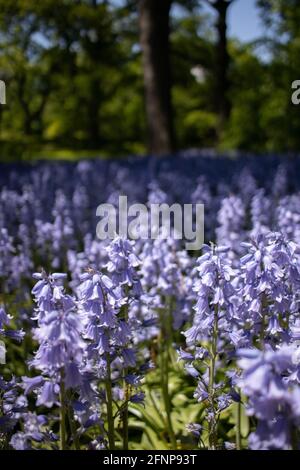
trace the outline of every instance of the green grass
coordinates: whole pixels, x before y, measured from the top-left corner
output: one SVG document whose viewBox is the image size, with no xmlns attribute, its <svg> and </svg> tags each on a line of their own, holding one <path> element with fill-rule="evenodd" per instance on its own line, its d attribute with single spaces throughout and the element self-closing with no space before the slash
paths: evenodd
<svg viewBox="0 0 300 470">
<path fill-rule="evenodd" d="M 117 144 L 109 146 L 107 145 L 98 149 L 84 148 L 73 146 L 66 146 L 51 142 L 38 142 L 33 139 L 23 139 L 16 139 L 13 141 L 4 140 L 0 141 L 0 162 L 4 163 L 34 162 L 42 160 L 65 161 L 78 161 L 82 159 L 99 158 L 103 159 L 116 158 L 125 158 L 129 155 L 141 155 L 145 153 L 145 148 L 132 142 L 119 148 Z"/>
</svg>

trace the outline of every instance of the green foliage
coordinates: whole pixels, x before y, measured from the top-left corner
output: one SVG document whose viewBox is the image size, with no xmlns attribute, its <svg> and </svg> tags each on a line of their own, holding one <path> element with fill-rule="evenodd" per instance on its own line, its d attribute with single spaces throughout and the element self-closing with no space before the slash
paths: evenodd
<svg viewBox="0 0 300 470">
<path fill-rule="evenodd" d="M 146 151 L 146 130 L 141 52 L 139 44 L 137 1 L 114 2 L 87 0 L 45 0 L 38 2 L 31 0 L 0 0 L 0 79 L 4 79 L 7 86 L 7 104 L 0 107 L 0 127 L 1 159 L 23 159 L 39 157 L 72 158 L 97 154 L 107 155 L 140 154 Z M 230 97 L 232 112 L 221 139 L 217 144 L 217 97 L 215 93 L 215 37 L 212 17 L 204 11 L 202 1 L 182 0 L 175 3 L 181 6 L 180 14 L 173 12 L 171 20 L 171 58 L 173 85 L 172 91 L 177 148 L 218 146 L 223 149 L 238 149 L 254 151 L 296 151 L 300 144 L 300 116 L 297 107 L 291 104 L 291 83 L 299 78 L 300 60 L 300 4 L 293 0 L 261 0 L 257 2 L 262 19 L 267 24 L 268 36 L 252 44 L 242 44 L 229 40 L 231 61 L 230 78 Z M 256 53 L 262 46 L 268 50 L 267 59 L 263 59 Z"/>
<path fill-rule="evenodd" d="M 132 434 L 135 430 L 137 434 L 136 442 L 132 445 L 132 449 L 138 449 L 149 450 L 154 449 L 163 450 L 172 449 L 172 445 L 169 441 L 168 436 L 167 416 L 164 410 L 164 404 L 161 390 L 160 375 L 156 369 L 155 371 L 147 375 L 145 387 L 146 398 L 143 406 L 130 404 L 130 427 Z M 171 416 L 175 434 L 179 449 L 193 449 L 197 448 L 197 440 L 184 428 L 187 423 L 198 422 L 204 408 L 193 399 L 194 388 L 192 381 L 190 385 L 187 377 L 184 373 L 181 366 L 178 364 L 174 364 L 169 375 L 169 393 L 172 404 L 172 411 Z"/>
</svg>

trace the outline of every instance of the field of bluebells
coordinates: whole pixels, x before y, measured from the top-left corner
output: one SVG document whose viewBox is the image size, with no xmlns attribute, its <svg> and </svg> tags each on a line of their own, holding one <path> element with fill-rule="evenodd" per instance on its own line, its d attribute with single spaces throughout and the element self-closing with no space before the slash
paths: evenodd
<svg viewBox="0 0 300 470">
<path fill-rule="evenodd" d="M 187 155 L 156 160 L 150 158 L 115 161 L 88 160 L 77 163 L 39 163 L 35 165 L 2 165 L 0 172 L 0 448 L 22 450 L 187 449 L 299 449 L 300 441 L 300 174 L 300 160 L 249 156 L 235 159 Z M 96 238 L 96 207 L 103 202 L 117 204 L 119 195 L 127 195 L 130 203 L 205 203 L 205 244 L 200 252 L 187 252 L 179 240 L 139 240 L 134 242 L 117 237 L 109 243 Z"/>
</svg>

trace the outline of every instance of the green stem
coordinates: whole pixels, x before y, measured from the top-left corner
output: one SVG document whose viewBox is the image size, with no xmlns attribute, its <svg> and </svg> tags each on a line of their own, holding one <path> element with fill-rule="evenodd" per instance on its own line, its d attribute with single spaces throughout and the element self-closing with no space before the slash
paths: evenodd
<svg viewBox="0 0 300 470">
<path fill-rule="evenodd" d="M 72 410 L 71 406 L 68 406 L 68 417 L 71 431 L 73 440 L 74 446 L 76 450 L 80 450 L 80 444 L 79 439 L 77 433 L 76 427 L 74 421 L 74 414 Z"/>
<path fill-rule="evenodd" d="M 128 406 L 129 394 L 128 385 L 126 382 L 125 378 L 129 370 L 125 369 L 124 372 L 124 386 L 123 384 L 124 392 L 124 396 L 125 400 L 123 414 L 122 413 L 123 429 L 123 450 L 128 450 Z M 125 308 L 124 319 L 126 323 L 128 320 L 128 303 Z M 128 289 L 127 287 L 126 294 L 127 296 L 128 294 Z"/>
<path fill-rule="evenodd" d="M 169 377 L 168 354 L 168 350 L 166 351 L 162 351 L 162 359 L 161 370 L 162 378 L 161 376 L 162 388 L 163 398 L 166 415 L 167 421 L 167 425 L 169 437 L 172 445 L 172 450 L 176 450 L 177 446 L 176 437 L 173 428 L 172 420 L 171 415 L 171 409 L 172 407 L 169 392 Z"/>
<path fill-rule="evenodd" d="M 294 450 L 299 450 L 299 438 L 297 430 L 298 429 L 294 426 L 292 426 L 291 429 L 291 449 Z"/>
<path fill-rule="evenodd" d="M 166 421 L 169 438 L 171 442 L 173 451 L 177 449 L 177 443 L 172 421 L 171 415 L 172 405 L 169 392 L 169 352 L 171 347 L 172 337 L 172 311 L 173 303 L 171 297 L 169 304 L 169 308 L 167 314 L 167 325 L 165 324 L 166 320 L 164 316 L 161 319 L 161 328 L 162 334 L 160 340 L 161 372 L 162 395 L 163 395 L 164 406 L 166 414 Z"/>
<path fill-rule="evenodd" d="M 125 399 L 126 401 L 124 405 L 123 418 L 123 450 L 128 450 L 128 387 L 126 383 L 125 395 Z"/>
<path fill-rule="evenodd" d="M 65 450 L 67 449 L 66 438 L 66 403 L 65 390 L 64 377 L 64 373 L 62 370 L 61 374 L 60 389 L 60 450 Z"/>
<path fill-rule="evenodd" d="M 264 294 L 262 294 L 261 303 L 262 301 L 262 318 L 260 331 L 259 336 L 259 343 L 258 348 L 262 350 L 263 352 L 265 344 L 264 338 L 265 332 L 265 322 L 268 311 L 268 300 L 266 295 Z"/>
<path fill-rule="evenodd" d="M 236 405 L 236 448 L 237 450 L 241 450 L 241 409 L 241 402 L 238 402 Z"/>
<path fill-rule="evenodd" d="M 107 368 L 106 391 L 106 396 L 107 412 L 108 428 L 108 432 L 109 450 L 114 450 L 115 448 L 114 426 L 113 409 L 112 389 L 111 374 L 111 369 L 110 356 L 108 352 L 107 355 Z"/>
<path fill-rule="evenodd" d="M 213 413 L 213 418 L 209 422 L 209 450 L 216 450 L 217 446 L 217 442 L 216 425 L 217 427 L 216 419 L 216 415 L 214 399 L 214 390 L 215 370 L 215 366 L 217 354 L 217 349 L 218 327 L 218 308 L 216 304 L 214 311 L 214 317 L 213 334 L 211 348 L 211 355 L 209 373 L 209 398 Z"/>
</svg>

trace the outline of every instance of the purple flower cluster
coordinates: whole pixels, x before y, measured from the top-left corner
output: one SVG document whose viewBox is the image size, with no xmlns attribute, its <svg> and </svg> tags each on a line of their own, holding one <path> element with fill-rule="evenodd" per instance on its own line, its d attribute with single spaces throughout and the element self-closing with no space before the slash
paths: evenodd
<svg viewBox="0 0 300 470">
<path fill-rule="evenodd" d="M 249 446 L 255 450 L 286 450 L 290 449 L 299 450 L 300 445 L 298 431 L 300 423 L 300 398 L 299 381 L 292 380 L 294 375 L 299 373 L 299 351 L 293 346 L 283 345 L 279 348 L 274 350 L 268 348 L 264 351 L 253 349 L 246 349 L 238 351 L 239 365 L 243 371 L 242 378 L 239 382 L 244 394 L 250 399 L 247 406 L 248 414 L 257 418 L 258 422 L 257 429 L 249 436 Z"/>
<path fill-rule="evenodd" d="M 76 309 L 76 304 L 73 298 L 64 292 L 62 281 L 66 278 L 66 274 L 56 273 L 48 276 L 45 272 L 34 274 L 34 278 L 38 280 L 32 291 L 37 304 L 36 315 L 36 319 L 38 323 L 38 327 L 34 332 L 34 338 L 39 342 L 39 347 L 30 365 L 40 370 L 47 378 L 42 387 L 38 399 L 38 405 L 43 404 L 50 407 L 57 401 L 57 394 L 59 390 L 58 384 L 64 381 L 66 389 L 79 386 L 81 382 L 81 377 L 79 369 L 82 362 L 84 348 L 85 344 L 81 336 L 83 325 Z"/>
<path fill-rule="evenodd" d="M 48 274 L 44 271 L 32 275 L 37 281 L 32 291 L 36 304 L 35 316 L 38 326 L 32 335 L 39 345 L 33 359 L 29 362 L 30 368 L 39 370 L 41 375 L 23 376 L 21 385 L 26 397 L 33 393 L 36 397 L 35 407 L 60 409 L 60 445 L 64 450 L 69 444 L 78 448 L 80 436 L 88 430 L 93 429 L 96 448 L 111 445 L 112 429 L 106 429 L 102 417 L 105 403 L 111 424 L 115 419 L 112 415 L 113 401 L 119 401 L 123 410 L 116 413 L 121 417 L 129 402 L 140 403 L 145 399 L 141 386 L 141 378 L 149 366 L 139 359 L 134 342 L 133 330 L 141 326 L 131 313 L 132 306 L 139 298 L 142 292 L 137 270 L 140 262 L 134 253 L 132 244 L 127 240 L 115 239 L 107 249 L 109 261 L 104 269 L 105 273 L 89 268 L 81 276 L 81 283 L 77 288 L 78 299 L 65 292 L 63 284 L 67 276 L 62 273 Z M 10 445 L 16 449 L 28 449 L 38 447 L 47 441 L 52 448 L 56 446 L 57 437 L 51 429 L 51 424 L 45 414 L 38 414 L 25 410 L 17 418 L 23 422 L 23 430 L 13 435 Z M 66 437 L 67 421 L 72 429 L 72 436 Z M 7 324 L 8 319 L 3 310 L 1 320 Z M 17 419 L 15 413 L 12 418 Z"/>
<path fill-rule="evenodd" d="M 300 269 L 298 255 L 299 249 L 295 243 L 287 240 L 281 235 L 276 233 L 270 233 L 265 235 L 261 235 L 256 239 L 244 245 L 249 252 L 240 260 L 240 275 L 238 281 L 239 286 L 238 293 L 239 301 L 236 306 L 237 312 L 237 322 L 243 330 L 250 344 L 255 343 L 287 341 L 290 335 L 290 326 L 295 322 L 299 308 Z"/>
<path fill-rule="evenodd" d="M 188 349 L 180 351 L 179 356 L 184 361 L 186 371 L 198 381 L 194 397 L 206 406 L 206 419 L 208 423 L 208 443 L 211 448 L 216 448 L 219 444 L 217 437 L 217 423 L 223 411 L 235 401 L 241 407 L 241 396 L 245 395 L 249 397 L 248 414 L 258 419 L 257 430 L 249 437 L 250 448 L 265 449 L 298 447 L 300 442 L 297 430 L 299 426 L 298 409 L 300 405 L 298 352 L 297 343 L 299 336 L 299 291 L 300 269 L 297 245 L 277 233 L 261 234 L 242 246 L 248 250 L 232 270 L 230 251 L 221 247 L 204 247 L 206 253 L 197 260 L 199 277 L 193 285 L 197 295 L 193 325 L 184 332 Z M 242 374 L 232 366 L 236 357 L 241 357 L 238 363 L 242 370 Z M 240 435 L 237 444 L 241 445 Z"/>
<path fill-rule="evenodd" d="M 188 347 L 187 351 L 180 350 L 179 356 L 185 363 L 185 369 L 193 377 L 197 379 L 197 386 L 194 396 L 198 402 L 206 404 L 206 415 L 209 431 L 209 447 L 213 449 L 217 448 L 217 424 L 221 412 L 228 407 L 237 396 L 232 387 L 232 380 L 225 376 L 220 378 L 219 370 L 225 369 L 227 356 L 230 352 L 228 341 L 231 330 L 233 311 L 233 306 L 231 300 L 234 294 L 234 288 L 232 284 L 232 279 L 235 273 L 226 257 L 229 250 L 223 247 L 205 246 L 203 249 L 204 253 L 198 260 L 198 277 L 195 281 L 194 287 L 197 297 L 193 326 L 183 333 Z"/>
<path fill-rule="evenodd" d="M 9 166 L 0 173 L 0 360 L 7 349 L 7 364 L 1 364 L 0 393 L 0 446 L 4 448 L 27 449 L 101 449 L 128 448 L 132 423 L 134 445 L 151 446 L 150 441 L 173 449 L 197 443 L 203 448 L 295 449 L 299 447 L 299 351 L 300 234 L 298 161 L 280 163 L 276 156 L 259 162 L 255 157 L 232 160 L 219 158 L 217 171 L 215 158 L 204 156 L 197 158 L 188 153 L 180 158 L 154 160 L 104 161 L 82 161 L 76 164 L 46 163 L 21 167 Z M 119 194 L 127 195 L 130 203 L 142 202 L 146 204 L 205 203 L 205 238 L 218 244 L 204 247 L 200 254 L 188 253 L 180 240 L 166 239 L 129 241 L 118 237 L 110 243 L 95 239 L 96 206 L 107 201 L 117 206 Z M 152 416 L 158 411 L 159 420 L 153 425 Z M 246 430 L 241 430 L 241 421 L 247 422 Z M 35 301 L 34 316 L 31 296 L 30 291 Z M 153 370 L 145 380 L 145 371 Z M 176 350 L 181 360 L 176 364 Z M 183 424 L 184 417 L 192 422 Z M 5 311 L 13 313 L 13 319 Z"/>
<path fill-rule="evenodd" d="M 15 427 L 22 413 L 26 411 L 27 403 L 26 398 L 18 393 L 18 386 L 17 381 L 13 376 L 7 381 L 0 373 L 0 449 L 5 446 L 8 440 L 8 437 Z M 6 338 L 13 339 L 19 342 L 24 338 L 24 331 L 12 330 L 6 328 L 10 323 L 12 318 L 6 314 L 4 307 L 0 307 L 0 338 L 1 340 L 1 336 Z M 0 341 L 0 366 L 6 364 L 6 347 L 4 342 Z"/>
<path fill-rule="evenodd" d="M 131 368 L 136 370 L 137 364 L 137 357 L 133 339 L 133 327 L 138 328 L 138 324 L 131 316 L 131 310 L 133 302 L 142 294 L 140 282 L 136 269 L 139 265 L 138 259 L 134 253 L 132 244 L 128 241 L 117 237 L 108 248 L 107 275 L 90 268 L 81 277 L 81 283 L 78 288 L 79 307 L 84 323 L 84 335 L 88 342 L 87 350 L 88 360 L 95 370 L 99 379 L 106 379 L 108 364 L 115 374 L 114 382 L 117 386 L 118 379 L 124 378 L 124 371 Z M 139 380 L 132 381 L 131 385 L 139 385 Z M 130 377 L 125 379 L 130 381 Z"/>
</svg>

